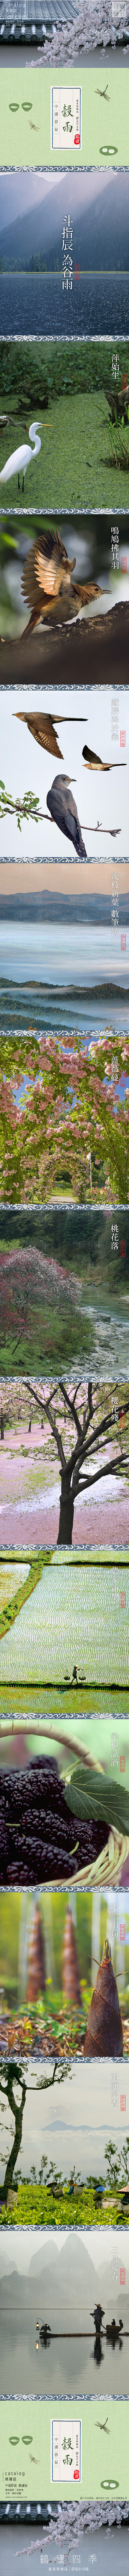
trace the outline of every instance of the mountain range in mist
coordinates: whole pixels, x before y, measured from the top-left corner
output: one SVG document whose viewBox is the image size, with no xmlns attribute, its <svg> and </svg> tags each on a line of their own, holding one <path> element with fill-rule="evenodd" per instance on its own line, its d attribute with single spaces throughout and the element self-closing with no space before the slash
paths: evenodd
<svg viewBox="0 0 129 2576">
<path fill-rule="evenodd" d="M 3 264 L 29 267 L 32 259 L 39 256 L 49 270 L 58 264 L 62 268 L 62 227 L 69 214 L 73 230 L 73 267 L 79 260 L 81 270 L 121 270 L 128 273 L 129 259 L 128 243 L 129 237 L 129 171 L 99 172 L 66 172 L 62 175 L 55 171 L 49 176 L 43 175 L 37 189 L 37 173 L 33 171 L 33 194 L 31 199 L 30 172 L 12 172 L 13 189 L 8 190 L 8 172 L 0 175 L 0 256 Z"/>
</svg>

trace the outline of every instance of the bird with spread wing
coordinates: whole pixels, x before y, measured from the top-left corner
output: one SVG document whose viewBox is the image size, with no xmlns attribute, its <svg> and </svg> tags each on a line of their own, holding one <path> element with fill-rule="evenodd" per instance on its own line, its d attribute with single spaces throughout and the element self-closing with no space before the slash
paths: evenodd
<svg viewBox="0 0 129 2576">
<path fill-rule="evenodd" d="M 27 726 L 36 742 L 43 749 L 47 750 L 52 757 L 55 750 L 59 760 L 63 761 L 63 755 L 59 747 L 56 729 L 56 718 L 50 714 L 41 712 L 37 716 L 36 712 L 29 714 L 18 710 L 18 714 L 16 720 L 24 722 Z M 58 722 L 63 721 L 59 717 Z"/>
<path fill-rule="evenodd" d="M 28 608 L 30 608 L 29 631 L 33 629 L 43 621 L 46 616 L 53 613 L 58 615 L 58 607 L 61 608 L 61 619 L 67 608 L 73 615 L 73 601 L 76 610 L 100 595 L 100 587 L 91 581 L 84 584 L 80 583 L 72 584 L 72 575 L 76 565 L 76 556 L 70 561 L 63 540 L 60 536 L 57 528 L 52 532 L 47 528 L 46 532 L 40 533 L 40 539 L 36 538 L 26 557 L 21 579 L 21 591 Z"/>
<path fill-rule="evenodd" d="M 84 744 L 83 749 L 83 759 L 86 769 L 109 773 L 115 765 L 115 768 L 121 767 L 121 763 L 119 762 L 112 763 L 111 761 L 102 760 L 98 753 L 93 752 L 88 744 Z"/>
<path fill-rule="evenodd" d="M 19 710 L 16 719 L 19 723 L 19 720 L 26 724 L 32 735 L 41 748 L 47 750 L 52 757 L 55 751 L 61 763 L 63 759 L 63 755 L 59 746 L 56 728 L 56 717 L 50 713 L 45 713 L 40 709 L 38 716 L 35 709 L 33 713 L 24 712 Z M 110 772 L 114 765 L 113 763 L 104 761 L 97 754 L 91 750 L 89 746 L 84 745 L 83 750 L 83 758 L 85 766 L 90 769 Z M 58 728 L 65 720 L 62 715 L 58 715 Z M 119 763 L 115 763 L 115 768 L 122 765 Z"/>
<path fill-rule="evenodd" d="M 98 770 L 101 772 L 105 771 L 109 772 L 113 768 L 114 764 L 108 761 L 102 760 L 100 756 L 91 750 L 89 746 L 84 745 L 83 750 L 83 756 L 84 764 L 87 769 L 94 770 Z M 115 768 L 122 764 L 115 763 Z"/>
</svg>

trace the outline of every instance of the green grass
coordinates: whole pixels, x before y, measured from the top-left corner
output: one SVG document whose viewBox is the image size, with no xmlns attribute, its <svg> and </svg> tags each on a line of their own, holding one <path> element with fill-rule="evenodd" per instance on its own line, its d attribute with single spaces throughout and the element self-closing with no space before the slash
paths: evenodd
<svg viewBox="0 0 129 2576">
<path fill-rule="evenodd" d="M 53 400 L 50 393 L 48 410 L 39 412 L 39 433 L 41 437 L 41 453 L 28 467 L 22 497 L 22 471 L 20 475 L 20 490 L 18 490 L 18 475 L 11 478 L 1 493 L 1 506 L 5 506 L 5 490 L 7 494 L 7 507 L 28 508 L 45 510 L 105 508 L 116 510 L 116 505 L 123 510 L 128 507 L 128 477 L 126 471 L 120 470 L 111 456 L 110 447 L 110 431 L 108 406 L 105 402 L 105 389 L 100 387 L 92 392 L 86 385 L 86 390 L 73 391 L 72 397 L 65 391 Z M 29 432 L 28 411 L 18 413 L 10 407 L 11 417 L 9 422 L 9 409 L 7 425 L 0 434 L 0 472 L 12 449 L 28 440 Z M 123 437 L 129 455 L 129 428 L 125 432 L 114 432 L 114 447 L 118 442 L 118 456 Z"/>
<path fill-rule="evenodd" d="M 39 1583 L 43 1565 L 46 1561 L 46 1550 L 39 1550 L 39 1561 L 36 1562 L 35 1558 L 31 1557 L 30 1573 L 26 1570 L 24 1579 L 23 1569 L 20 1568 L 19 1575 L 19 1582 L 17 1583 L 14 1574 L 14 1568 L 10 1566 L 10 1585 L 8 1579 L 8 1575 L 5 1565 L 4 1572 L 2 1564 L 2 1576 L 0 1584 L 0 1605 L 2 1596 L 2 1607 L 0 1606 L 0 1640 L 14 1624 L 21 1609 L 32 1594 L 35 1587 Z M 48 1548 L 47 1553 L 47 1562 L 51 1563 L 51 1553 Z"/>
<path fill-rule="evenodd" d="M 79 1367 L 83 1359 L 89 1359 L 92 1343 L 92 1332 L 89 1321 L 82 1312 L 80 1321 L 78 1312 L 70 1306 L 69 1316 L 64 1313 L 59 1314 L 59 1309 L 48 1314 L 48 1321 L 41 1311 L 41 1318 L 29 1313 L 29 1321 L 28 1338 L 19 1335 L 18 1346 L 14 1348 L 14 1339 L 9 1335 L 6 1345 L 2 1342 L 2 1335 L 0 1346 L 0 1364 L 5 1377 L 14 1375 L 14 1366 L 19 1378 L 19 1368 L 24 1377 L 43 1374 L 44 1367 L 48 1364 L 49 1369 L 59 1370 L 61 1366 L 75 1364 L 76 1357 Z"/>
<path fill-rule="evenodd" d="M 102 1684 L 87 1687 L 86 1683 L 82 1691 L 80 1685 L 76 1689 L 73 1682 L 70 1689 L 61 1685 L 55 1687 L 54 1684 L 40 1685 L 40 1717 L 62 1717 L 62 1708 L 64 1717 L 77 1718 L 91 1715 L 98 1718 L 98 1714 L 110 1717 L 112 1721 L 116 1718 L 121 1720 L 121 1690 L 117 1684 L 109 1688 Z M 30 1689 L 28 1683 L 16 1687 L 14 1683 L 7 1680 L 6 1686 L 0 1683 L 0 1720 L 14 1717 L 22 1720 L 23 1717 L 39 1720 L 39 1686 L 36 1681 Z M 122 1699 L 122 1715 L 128 1717 L 129 1709 L 129 1693 L 123 1680 Z"/>
</svg>

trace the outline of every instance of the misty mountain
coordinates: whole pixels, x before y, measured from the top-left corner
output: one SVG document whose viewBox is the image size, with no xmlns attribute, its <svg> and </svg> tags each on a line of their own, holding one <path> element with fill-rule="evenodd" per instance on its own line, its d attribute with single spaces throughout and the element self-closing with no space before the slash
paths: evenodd
<svg viewBox="0 0 129 2576">
<path fill-rule="evenodd" d="M 129 171 L 86 173 L 79 171 L 79 185 L 77 172 L 60 175 L 54 172 L 50 182 L 41 179 L 41 195 L 37 204 L 37 188 L 35 184 L 38 175 L 33 173 L 33 202 L 31 206 L 28 188 L 29 172 L 23 173 L 23 209 L 21 213 L 21 188 L 19 193 L 18 182 L 20 174 L 16 172 L 13 199 L 16 211 L 11 221 L 6 219 L 6 210 L 8 203 L 6 184 L 6 171 L 3 175 L 2 220 L 0 232 L 0 250 L 2 261 L 22 267 L 38 254 L 41 260 L 45 260 L 49 270 L 57 259 L 62 267 L 62 227 L 69 214 L 73 229 L 73 264 L 80 262 L 81 269 L 119 269 L 128 272 L 129 259 L 128 248 L 129 222 Z M 3 208 L 5 202 L 5 221 L 3 224 Z"/>
<path fill-rule="evenodd" d="M 90 2327 L 91 2313 L 94 2309 L 95 2299 L 99 2299 L 105 2312 L 105 2319 L 111 2320 L 114 2311 L 117 2323 L 121 2307 L 120 2286 L 120 2256 L 122 2261 L 122 2230 L 120 2239 L 117 2231 L 117 2277 L 113 2283 L 112 2258 L 112 2240 L 109 2230 L 100 2231 L 95 2230 L 89 2245 L 87 2231 L 85 2240 L 83 2230 L 78 2231 L 76 2238 L 76 2267 L 75 2262 L 75 2237 L 59 2230 L 55 2244 L 50 2232 L 46 2240 L 35 2246 L 27 2266 L 27 2244 L 24 2252 L 24 2233 L 22 2237 L 22 2267 L 20 2272 L 18 2266 L 18 2252 L 15 2266 L 8 2262 L 8 2245 L 6 2239 L 4 2255 L 2 2246 L 1 2283 L 1 2310 L 10 2328 L 10 2322 L 29 2327 L 29 2319 L 33 2324 L 37 2313 L 40 2319 L 46 2316 L 55 2330 L 64 2326 L 67 2332 L 69 2324 L 76 2330 L 77 2318 L 79 2328 L 84 2330 Z M 126 2238 L 127 2287 L 124 2296 L 124 2324 L 127 2325 L 127 2297 L 129 2261 Z"/>
</svg>

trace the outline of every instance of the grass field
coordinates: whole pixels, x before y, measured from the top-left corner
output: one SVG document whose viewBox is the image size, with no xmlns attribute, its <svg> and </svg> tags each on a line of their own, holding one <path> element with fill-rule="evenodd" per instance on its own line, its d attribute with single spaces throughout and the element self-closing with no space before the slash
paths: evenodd
<svg viewBox="0 0 129 2576">
<path fill-rule="evenodd" d="M 50 393 L 47 412 L 41 409 L 38 413 L 41 448 L 40 455 L 28 464 L 22 495 L 22 470 L 20 474 L 20 487 L 18 491 L 18 473 L 11 477 L 6 485 L 0 488 L 1 508 L 6 508 L 6 491 L 9 508 L 37 508 L 43 510 L 106 508 L 116 511 L 116 506 L 122 509 L 128 508 L 129 478 L 129 425 L 114 427 L 112 452 L 111 454 L 109 411 L 104 387 L 92 390 L 73 391 L 72 396 L 65 391 L 53 401 Z M 24 415 L 17 411 L 12 398 L 9 405 L 6 426 L 0 426 L 0 473 L 10 454 L 29 440 L 28 405 Z M 127 458 L 128 472 L 121 461 L 123 452 Z M 118 454 L 118 467 L 115 461 Z"/>
</svg>

